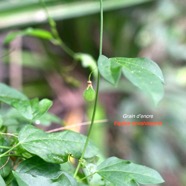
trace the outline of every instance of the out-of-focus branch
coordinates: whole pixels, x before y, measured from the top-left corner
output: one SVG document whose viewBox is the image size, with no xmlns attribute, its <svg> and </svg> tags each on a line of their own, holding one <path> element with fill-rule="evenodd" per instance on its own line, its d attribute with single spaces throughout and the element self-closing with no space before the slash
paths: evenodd
<svg viewBox="0 0 186 186">
<path fill-rule="evenodd" d="M 89 121 L 87 122 L 85 122 L 74 124 L 71 125 L 58 128 L 47 131 L 48 133 L 57 132 L 64 130 L 73 128 L 79 126 L 91 125 L 89 124 L 92 122 Z M 108 122 L 108 120 L 106 119 L 102 120 L 97 120 L 93 122 L 97 124 L 104 123 Z"/>
<path fill-rule="evenodd" d="M 22 90 L 22 68 L 21 63 L 22 65 L 21 49 L 22 43 L 22 39 L 21 37 L 17 37 L 12 43 L 11 41 L 10 47 L 12 48 L 16 48 L 16 50 L 14 52 L 10 53 L 10 63 L 9 70 L 10 84 L 11 86 L 19 90 Z"/>
<path fill-rule="evenodd" d="M 34 24 L 39 24 L 45 22 L 47 22 L 47 15 L 46 15 L 44 10 L 41 10 L 39 4 L 37 5 L 39 6 L 35 5 L 36 6 L 27 5 L 23 8 L 18 11 L 14 11 L 14 12 L 15 13 L 11 14 L 12 9 L 9 13 L 4 14 L 4 12 L 0 13 L 0 29 L 6 29 L 12 27 L 24 26 Z M 99 2 L 97 1 L 92 1 L 88 2 L 75 2 L 69 3 L 55 4 L 57 5 L 52 4 L 48 4 L 47 7 L 48 11 L 52 18 L 56 19 L 54 20 L 67 19 L 77 17 L 94 14 L 99 12 Z M 128 7 L 144 3 L 154 1 L 152 0 L 118 0 L 116 1 L 112 0 L 108 0 L 104 2 L 104 10 L 111 10 Z M 21 7 L 22 3 L 20 3 Z M 1 7 L 1 2 L 0 5 Z"/>
</svg>

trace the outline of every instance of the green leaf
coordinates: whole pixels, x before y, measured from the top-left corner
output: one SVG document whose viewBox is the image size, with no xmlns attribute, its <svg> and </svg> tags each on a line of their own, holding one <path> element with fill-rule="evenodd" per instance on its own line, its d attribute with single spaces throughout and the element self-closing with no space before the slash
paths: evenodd
<svg viewBox="0 0 186 186">
<path fill-rule="evenodd" d="M 43 39 L 49 40 L 53 39 L 53 37 L 51 33 L 45 30 L 41 29 L 27 28 L 24 32 L 23 30 L 24 35 L 26 35 L 36 37 Z"/>
<path fill-rule="evenodd" d="M 16 37 L 23 36 L 30 36 L 37 37 L 43 39 L 49 40 L 53 39 L 53 37 L 51 33 L 45 30 L 39 29 L 27 28 L 26 30 L 14 32 L 9 33 L 5 38 L 3 43 L 6 44 L 8 44 L 13 41 Z"/>
<path fill-rule="evenodd" d="M 52 101 L 48 99 L 44 98 L 46 99 L 41 99 L 43 100 L 39 101 L 39 105 L 38 105 L 39 107 L 36 111 L 35 109 L 36 116 L 35 114 L 35 118 L 39 118 L 40 117 L 47 112 L 52 105 Z"/>
<path fill-rule="evenodd" d="M 26 119 L 29 121 L 35 120 L 38 119 L 44 115 L 52 105 L 52 101 L 48 99 L 43 99 L 40 101 L 39 102 L 38 98 L 30 100 L 26 99 L 20 99 L 9 97 L 4 98 L 3 96 L 3 102 L 4 102 L 11 105 L 13 107 Z M 15 90 L 10 88 L 10 90 Z"/>
<path fill-rule="evenodd" d="M 76 181 L 73 177 L 68 174 L 64 172 L 63 171 L 63 175 L 62 173 L 58 179 L 61 185 L 58 185 L 61 186 L 63 185 L 64 186 L 77 186 L 77 182 Z"/>
<path fill-rule="evenodd" d="M 15 110 L 17 109 L 11 108 L 3 114 L 3 124 L 6 128 L 7 126 L 9 131 L 10 129 L 11 133 L 17 133 L 24 125 L 25 127 L 25 124 L 29 123 L 27 119 L 20 114 L 19 111 Z"/>
<path fill-rule="evenodd" d="M 39 119 L 37 118 L 41 119 L 39 118 L 44 115 L 49 109 L 52 105 L 52 101 L 48 99 L 45 98 L 40 101 L 39 100 L 38 98 L 34 98 L 36 99 L 32 99 L 30 102 L 30 103 L 32 110 L 34 120 Z"/>
<path fill-rule="evenodd" d="M 14 100 L 11 105 L 25 118 L 30 121 L 33 119 L 33 112 L 32 108 L 30 104 L 30 101 L 28 100 Z"/>
<path fill-rule="evenodd" d="M 0 159 L 0 167 L 1 167 L 0 171 L 0 175 L 4 178 L 4 177 L 8 176 L 11 171 L 11 165 L 9 160 L 8 157 L 3 157 L 1 158 Z"/>
<path fill-rule="evenodd" d="M 68 162 L 66 162 L 62 164 L 60 164 L 61 170 L 62 171 L 67 173 L 71 175 L 73 175 L 75 171 L 75 167 L 73 165 L 69 160 Z"/>
<path fill-rule="evenodd" d="M 2 186 L 6 186 L 6 185 L 1 175 L 0 176 L 0 185 Z"/>
<path fill-rule="evenodd" d="M 106 80 L 113 84 L 116 84 L 120 76 L 120 69 L 128 80 L 136 86 L 146 93 L 150 95 L 155 104 L 157 104 L 162 98 L 164 94 L 163 83 L 164 83 L 164 79 L 161 70 L 157 64 L 151 60 L 146 58 L 111 58 L 109 59 L 105 57 L 101 56 L 99 61 L 98 59 L 98 67 L 101 74 Z"/>
<path fill-rule="evenodd" d="M 124 160 L 114 157 L 110 157 L 112 158 L 109 158 L 100 164 L 97 168 L 97 173 L 103 177 L 105 179 L 109 181 L 115 185 L 120 186 L 130 186 L 137 185 L 137 183 L 142 184 L 156 184 L 163 183 L 164 181 L 158 172 L 152 169 L 141 165 L 135 164 L 129 161 Z"/>
<path fill-rule="evenodd" d="M 80 158 L 85 143 L 86 137 L 78 133 L 71 131 L 66 131 L 58 133 L 47 133 L 30 125 L 27 125 L 20 131 L 18 139 L 21 146 L 29 152 L 33 154 L 37 155 L 43 159 L 48 162 L 55 163 L 62 163 L 66 161 L 67 161 L 69 155 L 71 155 L 75 157 L 76 158 Z M 89 143 L 87 150 L 85 154 L 85 159 L 96 157 L 98 155 L 98 151 L 96 147 L 93 144 Z"/>
<path fill-rule="evenodd" d="M 80 60 L 83 67 L 87 68 L 91 68 L 90 69 L 93 73 L 94 77 L 97 77 L 97 67 L 96 62 L 92 56 L 88 54 L 80 53 L 76 53 L 75 55 L 75 59 L 78 60 Z"/>
<path fill-rule="evenodd" d="M 139 184 L 134 180 L 130 180 L 128 184 L 128 185 L 133 186 L 139 186 Z"/>
<path fill-rule="evenodd" d="M 132 83 L 143 91 L 148 93 L 152 98 L 155 104 L 157 104 L 162 98 L 164 94 L 164 90 L 163 86 L 164 80 L 161 70 L 156 63 L 149 59 L 143 58 L 111 58 L 111 63 L 115 63 L 114 62 L 119 64 L 122 66 L 122 70 L 124 74 Z"/>
<path fill-rule="evenodd" d="M 30 101 L 29 100 L 25 95 L 14 89 L 2 83 L 0 83 L 0 101 L 9 105 L 13 107 L 18 111 L 19 111 L 20 115 L 21 115 L 25 118 L 29 120 L 31 120 L 33 118 L 32 109 L 30 105 Z"/>
<path fill-rule="evenodd" d="M 13 172 L 15 178 L 19 186 L 51 186 L 70 186 L 75 186 L 77 185 L 76 182 L 73 177 L 72 177 L 66 173 L 61 174 L 61 175 L 57 180 L 53 180 L 42 176 L 33 176 L 30 174 L 25 173 Z"/>
<path fill-rule="evenodd" d="M 13 102 L 17 100 L 28 100 L 28 99 L 25 95 L 14 89 L 2 83 L 0 83 L 0 101 L 1 101 L 7 104 L 12 105 Z"/>
<path fill-rule="evenodd" d="M 31 174 L 33 176 L 41 176 L 54 179 L 59 177 L 61 174 L 60 169 L 60 165 L 56 164 L 54 164 L 46 162 L 42 159 L 36 156 L 33 157 L 28 159 L 20 163 L 16 169 L 16 172 L 23 173 Z"/>
<path fill-rule="evenodd" d="M 101 55 L 100 57 L 99 55 L 98 64 L 98 68 L 101 74 L 106 80 L 112 84 L 117 84 L 118 81 L 121 75 L 121 65 L 119 65 L 116 63 L 111 63 L 110 59 L 109 59 L 105 56 Z"/>
</svg>

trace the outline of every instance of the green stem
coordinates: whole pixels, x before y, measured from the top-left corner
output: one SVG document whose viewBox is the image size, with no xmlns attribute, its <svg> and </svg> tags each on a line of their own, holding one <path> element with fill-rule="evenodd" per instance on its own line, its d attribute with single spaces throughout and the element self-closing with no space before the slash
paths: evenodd
<svg viewBox="0 0 186 186">
<path fill-rule="evenodd" d="M 0 146 L 0 149 L 10 149 L 10 147 L 6 146 Z"/>
<path fill-rule="evenodd" d="M 97 105 L 98 96 L 99 92 L 99 86 L 100 74 L 98 70 L 97 84 L 96 89 L 96 95 L 94 105 L 92 116 L 90 127 L 88 132 L 87 137 L 82 153 L 81 157 L 79 161 L 76 169 L 74 175 L 74 177 L 76 177 L 81 165 L 81 161 L 84 157 L 88 144 L 92 130 L 94 122 L 95 116 Z M 100 0 L 100 42 L 99 55 L 102 55 L 102 51 L 103 37 L 103 4 L 102 0 Z"/>
<path fill-rule="evenodd" d="M 52 42 L 59 46 L 70 56 L 74 59 L 75 54 L 62 40 L 59 35 L 58 30 L 57 32 L 56 22 L 54 20 L 49 14 L 45 4 L 44 0 L 40 0 L 41 5 L 42 3 L 43 9 L 44 9 L 47 16 L 48 21 L 51 29 L 51 31 L 54 37 L 54 42 Z"/>
<path fill-rule="evenodd" d="M 91 81 L 91 76 L 93 72 L 93 71 L 89 74 L 88 79 L 88 81 Z"/>
<path fill-rule="evenodd" d="M 95 172 L 91 174 L 80 179 L 82 181 L 86 179 L 91 176 L 92 176 L 98 172 Z"/>
<path fill-rule="evenodd" d="M 16 144 L 16 145 L 12 147 L 8 150 L 2 154 L 1 153 L 0 158 L 4 157 L 6 155 L 10 152 L 15 148 L 21 144 L 19 143 Z"/>
</svg>

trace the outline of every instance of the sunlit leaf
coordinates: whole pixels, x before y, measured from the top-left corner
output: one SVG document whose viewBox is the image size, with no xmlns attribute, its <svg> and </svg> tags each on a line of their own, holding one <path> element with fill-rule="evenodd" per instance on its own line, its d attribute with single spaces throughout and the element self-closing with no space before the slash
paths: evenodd
<svg viewBox="0 0 186 186">
<path fill-rule="evenodd" d="M 120 58 L 122 57 L 114 58 L 109 58 L 109 59 L 104 56 L 100 56 L 98 63 L 99 70 L 102 76 L 108 81 L 113 84 L 116 84 L 120 76 L 120 71 L 122 71 L 126 78 L 132 83 L 146 93 L 150 95 L 155 104 L 157 104 L 162 98 L 164 94 L 163 83 L 164 83 L 164 79 L 161 70 L 157 64 L 151 60 L 146 58 Z"/>
<path fill-rule="evenodd" d="M 163 183 L 164 181 L 157 171 L 154 170 L 145 166 L 140 165 L 132 163 L 132 162 L 120 159 L 115 157 L 110 157 L 112 158 L 109 158 L 100 164 L 98 167 L 97 173 L 103 177 L 105 179 L 109 181 L 115 185 L 120 186 L 135 186 L 139 184 L 156 184 Z"/>
</svg>

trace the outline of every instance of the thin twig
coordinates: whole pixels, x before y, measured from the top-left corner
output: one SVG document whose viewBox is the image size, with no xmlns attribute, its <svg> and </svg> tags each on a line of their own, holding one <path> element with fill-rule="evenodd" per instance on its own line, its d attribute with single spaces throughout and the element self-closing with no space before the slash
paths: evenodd
<svg viewBox="0 0 186 186">
<path fill-rule="evenodd" d="M 7 164 L 9 161 L 10 157 L 8 157 L 6 161 L 0 168 L 0 170 L 4 168 Z"/>
<path fill-rule="evenodd" d="M 79 126 L 90 125 L 91 123 L 91 121 L 87 121 L 89 122 L 84 122 L 76 124 L 71 125 L 58 128 L 47 131 L 47 133 L 58 132 L 64 130 L 73 128 Z M 104 120 L 97 120 L 93 122 L 98 124 L 99 123 L 105 123 L 109 121 L 106 119 L 102 119 Z"/>
<path fill-rule="evenodd" d="M 0 154 L 0 158 L 4 157 L 5 156 L 11 152 L 13 150 L 21 144 L 19 143 L 17 143 L 17 144 L 13 146 L 8 150 L 2 154 Z"/>
<path fill-rule="evenodd" d="M 18 138 L 19 137 L 15 135 L 10 133 L 4 133 L 0 132 L 0 135 L 3 135 L 10 136 Z"/>
<path fill-rule="evenodd" d="M 74 59 L 75 53 L 75 52 L 70 49 L 63 41 L 60 37 L 58 32 L 55 20 L 51 17 L 49 13 L 44 0 L 40 0 L 41 5 L 42 5 L 47 17 L 49 25 L 50 25 L 51 31 L 54 37 L 54 39 L 57 41 L 52 42 L 55 44 L 59 46 L 70 56 Z"/>
</svg>

